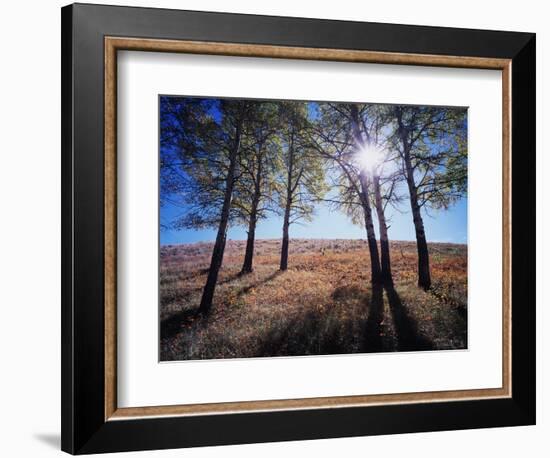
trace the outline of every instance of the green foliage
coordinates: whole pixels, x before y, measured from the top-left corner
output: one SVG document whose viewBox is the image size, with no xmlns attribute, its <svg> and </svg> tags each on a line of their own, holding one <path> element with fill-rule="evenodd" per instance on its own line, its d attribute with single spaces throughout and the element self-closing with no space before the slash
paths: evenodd
<svg viewBox="0 0 550 458">
<path fill-rule="evenodd" d="M 280 153 L 280 144 L 278 140 L 278 133 L 281 127 L 278 115 L 278 102 L 263 102 L 256 105 L 251 113 L 253 116 L 246 122 L 244 134 L 241 141 L 241 150 L 238 160 L 239 174 L 235 184 L 235 188 L 232 203 L 237 222 L 246 225 L 253 214 L 259 220 L 266 217 L 273 204 L 275 189 L 274 183 L 280 170 L 280 165 L 277 159 Z"/>
<path fill-rule="evenodd" d="M 362 168 L 358 159 L 364 143 L 355 136 L 354 129 L 352 111 L 356 107 L 361 125 L 357 126 L 367 141 L 374 141 L 374 128 L 371 124 L 375 118 L 375 106 L 363 104 L 346 104 L 320 103 L 318 109 L 318 115 L 311 130 L 310 140 L 320 155 L 324 158 L 328 176 L 330 192 L 325 200 L 335 209 L 342 211 L 349 217 L 354 224 L 365 225 L 365 217 L 362 199 L 372 199 L 372 195 L 365 195 L 361 182 L 363 178 L 367 184 L 372 179 Z"/>
<path fill-rule="evenodd" d="M 246 224 L 252 215 L 258 219 L 265 218 L 270 210 L 282 214 L 290 197 L 290 223 L 311 219 L 315 205 L 326 191 L 323 162 L 306 141 L 309 124 L 307 103 L 235 100 L 216 100 L 188 98 L 166 98 L 161 105 L 161 206 L 166 202 L 183 207 L 185 213 L 170 223 L 173 228 L 197 228 L 216 227 L 219 223 L 220 209 L 224 199 L 230 154 L 234 146 L 237 121 L 242 117 L 242 132 L 240 140 L 231 206 L 230 221 L 236 224 Z"/>
<path fill-rule="evenodd" d="M 230 155 L 235 143 L 236 127 L 239 117 L 249 115 L 250 105 L 247 101 L 198 99 L 192 98 L 167 98 L 167 102 L 161 105 L 165 111 L 161 116 L 161 146 L 163 153 L 161 157 L 161 202 L 169 199 L 173 205 L 180 205 L 186 212 L 170 224 L 177 228 L 195 228 L 216 227 L 219 222 L 220 209 L 223 202 L 230 159 Z"/>
<path fill-rule="evenodd" d="M 420 207 L 428 206 L 434 209 L 446 209 L 467 193 L 467 109 L 463 108 L 418 106 L 388 106 L 385 110 L 385 119 L 389 126 L 388 143 L 398 153 L 398 159 L 404 160 L 407 153 L 410 158 Z"/>
<path fill-rule="evenodd" d="M 275 168 L 278 172 L 273 183 L 273 188 L 275 195 L 276 208 L 281 215 L 289 206 L 289 225 L 301 220 L 310 221 L 314 213 L 315 206 L 323 197 L 326 192 L 325 172 L 323 159 L 309 143 L 309 131 L 311 124 L 308 111 L 308 102 L 278 102 L 278 116 L 280 124 L 276 138 L 277 153 L 274 158 Z"/>
<path fill-rule="evenodd" d="M 406 173 L 403 157 L 408 154 L 412 167 L 419 205 L 437 209 L 446 209 L 467 193 L 467 110 L 462 108 L 329 103 L 165 97 L 161 104 L 161 204 L 181 205 L 183 215 L 163 224 L 179 228 L 217 227 L 224 197 L 230 154 L 235 145 L 236 125 L 240 118 L 243 126 L 238 154 L 230 216 L 231 224 L 247 224 L 252 214 L 260 221 L 271 211 L 284 215 L 287 205 L 290 210 L 289 223 L 312 220 L 317 203 L 324 201 L 348 215 L 355 224 L 364 224 L 361 177 L 369 184 L 375 172 L 380 178 L 384 203 L 399 206 L 404 199 Z M 375 169 L 365 172 L 357 158 L 361 147 L 378 147 L 385 155 Z M 352 111 L 354 105 L 357 110 L 362 144 L 358 144 L 353 132 Z"/>
</svg>

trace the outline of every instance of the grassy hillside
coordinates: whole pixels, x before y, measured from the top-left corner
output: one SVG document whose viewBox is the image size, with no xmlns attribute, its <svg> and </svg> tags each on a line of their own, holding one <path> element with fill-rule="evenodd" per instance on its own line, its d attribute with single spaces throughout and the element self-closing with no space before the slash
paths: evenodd
<svg viewBox="0 0 550 458">
<path fill-rule="evenodd" d="M 208 243 L 162 246 L 160 260 L 160 297 L 161 361 L 172 360 L 334 354 L 391 351 L 408 351 L 467 348 L 467 246 L 451 244 L 430 244 L 430 257 L 434 287 L 427 293 L 416 287 L 416 245 L 412 242 L 392 242 L 391 249 L 394 288 L 371 288 L 368 249 L 364 240 L 313 240 L 293 239 L 290 244 L 289 271 L 278 272 L 280 240 L 257 240 L 253 273 L 239 277 L 245 249 L 245 241 L 228 241 L 211 314 L 206 319 L 196 315 L 209 264 L 212 246 Z"/>
</svg>

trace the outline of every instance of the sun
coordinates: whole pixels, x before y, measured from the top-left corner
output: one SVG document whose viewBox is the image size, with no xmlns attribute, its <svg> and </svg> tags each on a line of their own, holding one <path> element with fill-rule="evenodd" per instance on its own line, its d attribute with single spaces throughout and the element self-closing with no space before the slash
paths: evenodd
<svg viewBox="0 0 550 458">
<path fill-rule="evenodd" d="M 384 158 L 384 153 L 382 149 L 376 145 L 365 145 L 360 148 L 356 156 L 356 160 L 359 166 L 363 171 L 372 172 L 383 162 Z"/>
</svg>

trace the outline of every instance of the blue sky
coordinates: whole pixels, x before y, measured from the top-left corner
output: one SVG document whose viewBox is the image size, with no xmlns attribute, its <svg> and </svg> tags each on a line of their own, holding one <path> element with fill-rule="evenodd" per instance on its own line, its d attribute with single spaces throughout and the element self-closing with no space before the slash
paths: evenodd
<svg viewBox="0 0 550 458">
<path fill-rule="evenodd" d="M 290 228 L 290 238 L 316 238 L 333 239 L 337 238 L 354 239 L 367 239 L 364 227 L 357 225 L 353 225 L 348 217 L 339 211 L 332 210 L 325 204 L 318 204 L 313 221 L 300 224 L 293 224 Z M 428 241 L 439 242 L 467 243 L 467 200 L 463 198 L 448 210 L 423 212 L 423 217 Z M 386 211 L 390 219 L 389 237 L 393 240 L 415 240 L 414 228 L 410 211 L 406 208 L 407 202 L 403 202 L 400 213 L 388 207 Z M 214 241 L 216 234 L 216 230 L 212 229 L 204 230 L 161 230 L 160 235 L 161 244 L 171 244 L 190 243 L 202 241 Z M 274 215 L 259 222 L 256 232 L 257 239 L 268 239 L 281 238 L 283 222 L 282 218 Z M 161 221 L 166 223 L 184 212 L 182 208 L 167 204 L 161 210 Z M 232 240 L 246 240 L 246 227 L 233 226 L 228 233 L 228 238 Z"/>
</svg>

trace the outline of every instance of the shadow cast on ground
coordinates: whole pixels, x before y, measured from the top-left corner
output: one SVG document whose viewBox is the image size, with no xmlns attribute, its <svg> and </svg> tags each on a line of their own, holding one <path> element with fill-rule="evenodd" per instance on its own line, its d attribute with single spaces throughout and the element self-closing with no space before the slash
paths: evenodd
<svg viewBox="0 0 550 458">
<path fill-rule="evenodd" d="M 367 290 L 354 286 L 345 285 L 336 288 L 331 296 L 336 302 L 343 303 L 353 299 L 359 299 L 366 313 L 369 309 L 369 317 L 358 320 L 351 318 L 343 318 L 340 314 L 341 309 L 329 307 L 323 310 L 309 310 L 306 314 L 294 316 L 281 325 L 274 325 L 262 339 L 257 356 L 267 357 L 274 356 L 330 355 L 337 354 L 360 353 L 379 351 L 382 347 L 380 332 L 380 325 L 383 319 L 383 292 L 381 288 L 377 288 L 369 295 Z"/>
<path fill-rule="evenodd" d="M 193 321 L 193 319 L 199 316 L 198 309 L 187 309 L 175 313 L 169 317 L 161 321 L 160 326 L 160 331 L 161 339 L 169 338 L 173 337 L 179 333 L 184 325 Z"/>
<path fill-rule="evenodd" d="M 328 315 L 310 311 L 302 316 L 297 317 L 282 327 L 275 327 L 264 337 L 257 356 L 267 357 L 274 356 L 322 355 L 356 353 L 367 353 L 397 351 L 418 351 L 433 350 L 433 343 L 420 333 L 416 322 L 407 309 L 396 290 L 391 286 L 374 285 L 370 295 L 365 298 L 365 310 L 369 310 L 367 318 L 359 322 L 348 320 L 342 322 L 332 318 Z M 383 297 L 384 289 L 387 295 L 391 317 L 394 325 L 395 339 L 393 345 L 391 338 L 382 334 L 382 324 L 384 320 L 384 302 Z M 354 341 L 354 337 L 358 325 L 361 329 L 360 334 L 362 338 L 360 342 Z M 336 294 L 341 295 L 346 292 L 338 290 Z"/>
<path fill-rule="evenodd" d="M 271 274 L 267 277 L 263 279 L 262 280 L 241 288 L 237 294 L 240 297 L 246 294 L 253 289 L 254 289 L 269 282 L 277 277 L 282 274 L 282 271 L 278 270 Z M 245 275 L 248 275 L 246 274 L 242 275 L 241 276 L 241 277 Z"/>
<path fill-rule="evenodd" d="M 373 352 L 378 352 L 383 351 L 383 345 L 381 333 L 381 327 L 384 317 L 383 288 L 379 285 L 373 285 L 371 295 L 369 313 L 364 329 L 364 336 L 363 347 L 364 351 Z"/>
<path fill-rule="evenodd" d="M 195 322 L 195 319 L 199 318 L 202 324 L 206 325 L 208 321 L 208 316 L 202 316 L 197 308 L 192 309 L 187 309 L 177 312 L 161 321 L 160 326 L 160 335 L 161 339 L 165 339 L 173 337 L 182 331 L 182 326 Z M 259 281 L 242 288 L 238 291 L 237 296 L 241 297 L 251 290 L 269 282 L 281 274 L 281 271 L 277 271 L 267 277 Z M 238 278 L 242 278 L 244 275 L 233 275 L 219 282 L 218 284 L 223 284 L 228 283 Z"/>
<path fill-rule="evenodd" d="M 412 351 L 433 350 L 433 343 L 420 333 L 416 322 L 392 285 L 373 285 L 369 296 L 367 291 L 351 290 L 347 287 L 337 288 L 333 294 L 334 299 L 341 300 L 350 295 L 355 296 L 362 292 L 366 315 L 365 319 L 340 321 L 338 317 L 316 311 L 310 311 L 281 326 L 275 326 L 262 339 L 257 357 L 359 353 L 367 353 L 393 351 Z M 161 321 L 160 326 L 161 339 L 169 339 L 181 333 L 185 327 L 207 326 L 211 317 L 201 315 L 197 307 L 180 311 Z M 385 314 L 383 296 L 385 290 L 392 320 L 394 325 L 395 335 L 394 339 L 383 336 L 382 329 Z M 238 297 L 244 296 L 252 290 L 270 282 L 283 272 L 277 271 L 262 279 L 240 288 L 237 293 Z M 227 283 L 243 275 L 227 277 L 222 283 Z"/>
<path fill-rule="evenodd" d="M 322 316 L 318 312 L 310 311 L 305 314 L 292 320 L 282 327 L 273 327 L 262 340 L 257 356 L 261 357 L 282 356 L 327 355 L 348 353 L 352 343 L 350 338 L 353 334 L 353 321 L 338 322 Z"/>
<path fill-rule="evenodd" d="M 396 290 L 391 286 L 385 286 L 385 289 L 389 304 L 397 336 L 398 344 L 398 351 L 411 351 L 430 350 L 434 348 L 431 341 L 419 333 L 417 323 L 410 315 L 407 309 L 403 304 L 401 299 Z"/>
<path fill-rule="evenodd" d="M 37 433 L 33 435 L 35 439 L 52 448 L 59 450 L 61 449 L 61 439 L 60 434 L 56 433 Z"/>
</svg>

